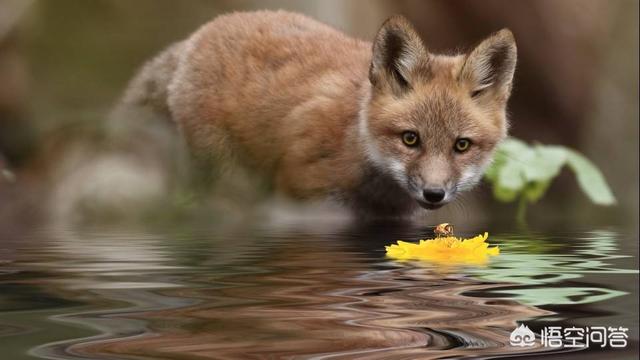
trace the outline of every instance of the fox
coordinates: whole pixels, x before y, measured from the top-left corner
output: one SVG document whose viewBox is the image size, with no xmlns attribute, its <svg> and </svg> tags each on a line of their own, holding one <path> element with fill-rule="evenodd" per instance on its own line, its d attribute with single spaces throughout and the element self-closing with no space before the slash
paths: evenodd
<svg viewBox="0 0 640 360">
<path fill-rule="evenodd" d="M 507 103 L 511 93 L 517 55 L 515 40 L 510 30 L 504 29 L 492 34 L 467 53 L 444 55 L 430 52 L 411 23 L 401 15 L 393 15 L 382 24 L 372 42 L 352 38 L 329 26 L 299 13 L 265 10 L 221 15 L 206 23 L 185 39 L 171 45 L 143 66 L 127 87 L 119 106 L 119 122 L 143 128 L 151 125 L 125 115 L 121 109 L 143 108 L 175 129 L 190 157 L 203 167 L 228 161 L 250 170 L 253 175 L 265 180 L 274 192 L 298 201 L 319 199 L 335 202 L 355 213 L 367 216 L 407 216 L 421 209 L 436 210 L 479 182 L 498 145 L 508 134 Z M 132 142 L 142 142 L 142 137 L 135 137 Z"/>
</svg>

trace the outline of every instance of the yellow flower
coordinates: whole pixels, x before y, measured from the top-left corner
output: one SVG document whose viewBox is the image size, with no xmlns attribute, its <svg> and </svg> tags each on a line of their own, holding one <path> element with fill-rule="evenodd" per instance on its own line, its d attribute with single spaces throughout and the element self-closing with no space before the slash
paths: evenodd
<svg viewBox="0 0 640 360">
<path fill-rule="evenodd" d="M 483 235 L 479 235 L 469 239 L 462 239 L 451 236 L 447 237 L 441 237 L 429 240 L 422 240 L 418 243 L 411 243 L 398 240 L 397 243 L 386 247 L 386 255 L 391 258 L 397 260 L 422 260 L 444 265 L 457 264 L 483 264 L 487 262 L 489 256 L 495 256 L 499 254 L 499 247 L 495 247 L 489 248 L 489 244 L 485 242 L 489 234 L 485 232 Z"/>
</svg>

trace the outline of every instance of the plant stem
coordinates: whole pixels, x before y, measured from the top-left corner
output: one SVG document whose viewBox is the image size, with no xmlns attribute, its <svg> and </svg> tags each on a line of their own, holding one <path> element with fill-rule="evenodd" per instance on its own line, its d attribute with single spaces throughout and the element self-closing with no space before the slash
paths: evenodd
<svg viewBox="0 0 640 360">
<path fill-rule="evenodd" d="M 527 200 L 526 197 L 523 192 L 520 197 L 518 203 L 518 205 L 516 215 L 516 220 L 518 224 L 522 225 L 526 225 Z"/>
</svg>

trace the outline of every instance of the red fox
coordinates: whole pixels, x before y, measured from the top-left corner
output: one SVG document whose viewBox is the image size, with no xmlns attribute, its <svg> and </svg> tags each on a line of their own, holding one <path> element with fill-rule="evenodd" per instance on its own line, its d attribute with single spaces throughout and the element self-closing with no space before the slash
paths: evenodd
<svg viewBox="0 0 640 360">
<path fill-rule="evenodd" d="M 372 43 L 353 39 L 330 27 L 300 14 L 281 11 L 260 11 L 222 15 L 206 24 L 185 40 L 174 44 L 144 66 L 129 86 L 121 104 L 126 107 L 143 106 L 173 121 L 195 158 L 214 162 L 229 158 L 267 179 L 276 191 L 296 199 L 330 199 L 340 202 L 358 213 L 387 216 L 405 216 L 420 208 L 436 209 L 452 201 L 459 192 L 471 188 L 482 176 L 496 146 L 507 134 L 506 106 L 511 90 L 516 61 L 516 45 L 512 33 L 506 28 L 487 38 L 469 53 L 449 56 L 430 53 L 410 23 L 402 16 L 393 16 L 383 23 Z"/>
</svg>

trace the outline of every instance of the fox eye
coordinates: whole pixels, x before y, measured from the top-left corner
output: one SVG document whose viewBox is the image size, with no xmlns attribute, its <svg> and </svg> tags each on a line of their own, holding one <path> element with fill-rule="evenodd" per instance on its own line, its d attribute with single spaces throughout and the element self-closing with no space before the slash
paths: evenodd
<svg viewBox="0 0 640 360">
<path fill-rule="evenodd" d="M 471 98 L 475 98 L 482 94 L 482 93 L 484 89 L 477 89 L 470 92 L 470 96 Z"/>
<path fill-rule="evenodd" d="M 459 153 L 463 153 L 467 151 L 470 148 L 471 144 L 471 140 L 467 138 L 458 138 L 455 143 L 454 150 Z"/>
<path fill-rule="evenodd" d="M 406 146 L 413 147 L 417 145 L 419 139 L 418 134 L 412 131 L 406 131 L 402 133 L 402 138 L 403 142 Z"/>
</svg>

